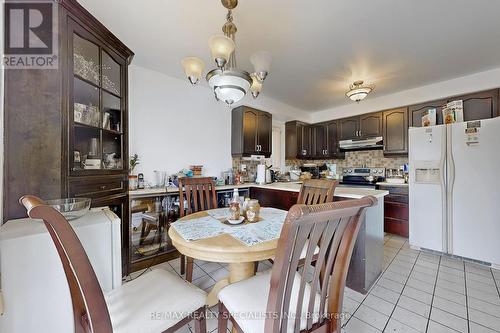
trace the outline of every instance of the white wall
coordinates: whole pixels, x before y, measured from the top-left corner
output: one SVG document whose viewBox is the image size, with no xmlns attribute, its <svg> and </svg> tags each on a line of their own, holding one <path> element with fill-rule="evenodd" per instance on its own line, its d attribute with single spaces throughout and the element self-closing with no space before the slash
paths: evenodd
<svg viewBox="0 0 500 333">
<path fill-rule="evenodd" d="M 137 153 L 141 159 L 140 164 L 136 169 L 135 173 L 143 172 L 147 180 L 154 181 L 153 170 L 163 170 L 171 174 L 195 164 L 204 165 L 204 176 L 219 176 L 221 171 L 232 168 L 231 149 L 231 111 L 220 102 L 216 102 L 210 89 L 203 85 L 192 87 L 187 81 L 171 77 L 139 66 L 131 65 L 129 69 L 129 154 Z M 274 125 L 284 128 L 284 121 L 294 119 L 308 120 L 309 114 L 280 102 L 261 95 L 257 100 L 247 97 L 241 103 L 273 113 Z M 284 148 L 282 151 L 284 161 Z"/>
<path fill-rule="evenodd" d="M 0 176 L 0 225 L 3 220 L 3 181 L 4 159 L 4 86 L 4 71 L 2 66 L 0 64 Z M 4 11 L 0 9 L 0 58 L 3 59 L 4 49 L 4 21 Z M 0 6 L 4 9 L 4 1 L 0 1 Z"/>
<path fill-rule="evenodd" d="M 318 122 L 352 116 L 374 111 L 377 111 L 419 103 L 471 92 L 475 92 L 500 87 L 500 67 L 492 70 L 481 72 L 466 76 L 427 85 L 395 93 L 374 98 L 367 97 L 364 101 L 357 103 L 352 102 L 348 104 L 312 113 L 310 118 L 314 122 Z"/>
</svg>

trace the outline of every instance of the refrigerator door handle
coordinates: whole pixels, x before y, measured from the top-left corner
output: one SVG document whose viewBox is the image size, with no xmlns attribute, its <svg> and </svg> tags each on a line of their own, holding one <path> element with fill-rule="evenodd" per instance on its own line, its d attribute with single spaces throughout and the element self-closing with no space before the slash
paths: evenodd
<svg viewBox="0 0 500 333">
<path fill-rule="evenodd" d="M 441 182 L 441 190 L 442 212 L 442 237 L 443 251 L 446 252 L 448 251 L 448 237 L 447 232 L 448 228 L 447 211 L 447 173 L 446 160 L 448 151 L 447 148 L 448 125 L 446 125 L 444 133 L 442 135 L 442 141 L 440 166 Z M 432 135 L 429 139 L 432 140 Z"/>
<path fill-rule="evenodd" d="M 455 165 L 452 148 L 453 144 L 452 137 L 452 125 L 447 125 L 447 185 L 447 207 L 446 231 L 447 239 L 447 249 L 449 254 L 453 254 L 453 194 L 455 178 Z"/>
</svg>

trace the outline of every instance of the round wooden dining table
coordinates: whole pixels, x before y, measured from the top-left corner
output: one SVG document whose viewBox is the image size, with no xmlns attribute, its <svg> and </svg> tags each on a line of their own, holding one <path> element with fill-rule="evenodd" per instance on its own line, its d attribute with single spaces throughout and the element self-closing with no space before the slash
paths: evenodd
<svg viewBox="0 0 500 333">
<path fill-rule="evenodd" d="M 255 273 L 255 262 L 272 258 L 274 257 L 278 242 L 278 239 L 264 242 L 254 245 L 248 246 L 228 234 L 222 234 L 214 237 L 190 241 L 185 240 L 174 228 L 169 228 L 168 234 L 171 239 L 173 244 L 181 254 L 192 258 L 210 262 L 229 263 L 229 277 L 221 280 L 216 283 L 208 295 L 207 300 L 207 305 L 212 306 L 218 303 L 218 293 L 221 289 L 229 284 L 234 283 L 252 277 Z M 189 220 L 203 217 L 209 215 L 206 210 L 189 215 L 177 220 L 189 224 Z"/>
</svg>

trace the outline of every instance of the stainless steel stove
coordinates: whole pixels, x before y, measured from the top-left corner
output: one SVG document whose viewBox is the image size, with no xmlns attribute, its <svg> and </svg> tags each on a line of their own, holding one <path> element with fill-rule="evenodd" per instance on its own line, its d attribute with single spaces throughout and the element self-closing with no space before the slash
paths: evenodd
<svg viewBox="0 0 500 333">
<path fill-rule="evenodd" d="M 385 168 L 376 168 L 362 167 L 358 168 L 354 167 L 343 168 L 343 178 L 339 185 L 354 187 L 368 188 L 375 189 L 377 182 L 385 181 Z"/>
</svg>

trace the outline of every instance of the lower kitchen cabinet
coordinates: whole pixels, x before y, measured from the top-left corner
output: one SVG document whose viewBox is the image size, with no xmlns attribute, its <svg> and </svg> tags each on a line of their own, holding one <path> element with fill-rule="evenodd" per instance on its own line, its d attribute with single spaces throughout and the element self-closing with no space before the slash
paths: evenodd
<svg viewBox="0 0 500 333">
<path fill-rule="evenodd" d="M 379 189 L 389 191 L 389 195 L 384 198 L 384 231 L 388 233 L 399 235 L 405 237 L 409 237 L 409 207 L 408 186 L 395 186 L 385 185 L 379 187 Z"/>
<path fill-rule="evenodd" d="M 298 196 L 298 192 L 267 189 L 265 189 L 252 187 L 250 190 L 250 198 L 258 200 L 261 207 L 271 207 L 285 210 L 289 210 L 293 205 L 297 203 Z"/>
</svg>

